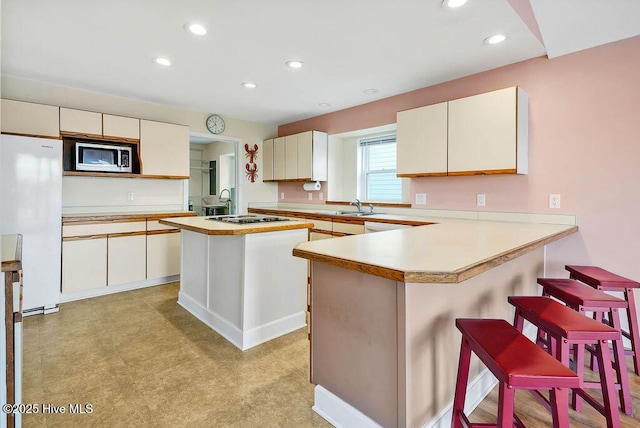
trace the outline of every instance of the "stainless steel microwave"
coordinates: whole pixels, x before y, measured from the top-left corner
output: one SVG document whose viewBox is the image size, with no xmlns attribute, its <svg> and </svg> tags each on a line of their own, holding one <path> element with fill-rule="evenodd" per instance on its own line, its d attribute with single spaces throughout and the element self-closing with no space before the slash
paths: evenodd
<svg viewBox="0 0 640 428">
<path fill-rule="evenodd" d="M 99 144 L 80 142 L 75 143 L 75 167 L 76 171 L 90 171 L 107 172 L 132 173 L 131 159 L 132 161 L 132 151 L 130 147 L 108 144 Z"/>
</svg>

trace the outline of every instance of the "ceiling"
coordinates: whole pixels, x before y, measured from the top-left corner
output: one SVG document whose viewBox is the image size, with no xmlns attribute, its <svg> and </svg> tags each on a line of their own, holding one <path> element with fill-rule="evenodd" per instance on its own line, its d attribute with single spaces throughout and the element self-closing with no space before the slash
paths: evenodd
<svg viewBox="0 0 640 428">
<path fill-rule="evenodd" d="M 263 123 L 282 124 L 327 113 L 547 54 L 552 57 L 640 34 L 640 2 L 636 0 L 521 0 L 469 0 L 465 6 L 454 10 L 442 8 L 442 0 L 241 0 L 113 0 L 104 2 L 80 0 L 2 0 L 2 74 L 91 91 Z M 184 30 L 185 23 L 198 22 L 209 28 L 206 36 L 198 37 Z M 485 38 L 496 33 L 508 34 L 506 42 L 492 46 L 482 43 Z M 161 55 L 173 61 L 170 67 L 162 67 L 151 60 Z M 294 59 L 305 62 L 301 69 L 289 69 L 284 62 Z M 256 82 L 256 89 L 243 88 L 241 82 Z M 544 43 L 538 40 L 536 22 Z"/>
</svg>

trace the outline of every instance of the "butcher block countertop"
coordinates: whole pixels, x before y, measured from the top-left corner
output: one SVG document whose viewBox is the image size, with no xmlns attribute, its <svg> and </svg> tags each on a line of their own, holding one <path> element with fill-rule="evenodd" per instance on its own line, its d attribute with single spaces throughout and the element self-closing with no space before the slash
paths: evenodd
<svg viewBox="0 0 640 428">
<path fill-rule="evenodd" d="M 62 225 L 95 223 L 108 222 L 125 222 L 134 221 L 157 220 L 170 217 L 187 217 L 196 216 L 197 212 L 187 211 L 161 211 L 157 212 L 113 212 L 97 213 L 75 214 L 62 214 Z"/>
<path fill-rule="evenodd" d="M 295 256 L 406 283 L 459 283 L 499 265 L 578 231 L 578 226 L 568 225 L 467 220 L 441 219 L 437 224 L 359 235 L 300 243 L 292 252 Z"/>
<path fill-rule="evenodd" d="M 295 220 L 259 223 L 247 224 L 235 224 L 211 220 L 207 220 L 208 217 L 184 217 L 159 220 L 161 224 L 167 225 L 199 233 L 210 235 L 241 235 L 270 232 L 278 231 L 313 228 L 313 223 Z"/>
</svg>

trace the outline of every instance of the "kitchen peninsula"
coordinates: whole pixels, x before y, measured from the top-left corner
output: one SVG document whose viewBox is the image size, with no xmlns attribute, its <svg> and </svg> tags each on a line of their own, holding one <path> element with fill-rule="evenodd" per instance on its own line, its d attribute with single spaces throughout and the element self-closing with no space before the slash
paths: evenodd
<svg viewBox="0 0 640 428">
<path fill-rule="evenodd" d="M 181 229 L 182 240 L 181 255 L 181 280 L 178 303 L 241 350 L 247 349 L 305 326 L 307 299 L 307 261 L 292 256 L 292 249 L 298 244 L 307 240 L 312 223 L 281 218 L 246 215 L 162 219 L 160 223 Z"/>
<path fill-rule="evenodd" d="M 311 261 L 312 382 L 316 385 L 314 410 L 336 426 L 397 427 L 449 426 L 460 341 L 454 322 L 457 317 L 503 318 L 511 321 L 512 312 L 506 300 L 509 295 L 539 294 L 535 279 L 544 273 L 544 246 L 578 231 L 575 225 L 541 224 L 449 219 L 432 225 L 302 243 L 293 250 L 294 255 Z M 467 396 L 470 403 L 480 399 L 494 384 L 477 362 L 470 375 L 475 379 Z"/>
</svg>

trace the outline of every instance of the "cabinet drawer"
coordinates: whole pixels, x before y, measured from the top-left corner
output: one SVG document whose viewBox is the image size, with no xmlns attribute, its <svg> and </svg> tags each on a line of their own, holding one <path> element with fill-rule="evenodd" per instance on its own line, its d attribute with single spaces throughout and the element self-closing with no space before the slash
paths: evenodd
<svg viewBox="0 0 640 428">
<path fill-rule="evenodd" d="M 332 222 L 328 221 L 320 220 L 309 220 L 305 219 L 305 221 L 309 221 L 313 222 L 314 225 L 314 229 L 323 230 L 330 232 L 333 230 Z"/>
<path fill-rule="evenodd" d="M 343 223 L 333 222 L 333 227 L 332 231 L 334 232 L 350 234 L 364 234 L 364 225 L 354 224 Z"/>
<path fill-rule="evenodd" d="M 333 238 L 333 236 L 330 232 L 326 233 L 318 232 L 313 231 L 315 232 L 310 232 L 310 241 L 314 241 L 318 240 L 327 239 Z"/>
<path fill-rule="evenodd" d="M 60 131 L 69 133 L 87 135 L 102 136 L 102 114 L 100 113 L 64 108 L 60 108 Z"/>
<path fill-rule="evenodd" d="M 3 133 L 8 133 L 59 138 L 59 108 L 54 106 L 45 105 L 12 100 L 7 100 L 3 99 L 1 102 L 1 127 Z"/>
<path fill-rule="evenodd" d="M 134 222 L 116 222 L 74 225 L 63 225 L 62 237 L 97 235 L 102 235 L 119 233 L 138 232 L 146 232 L 146 221 L 136 221 Z"/>
</svg>

